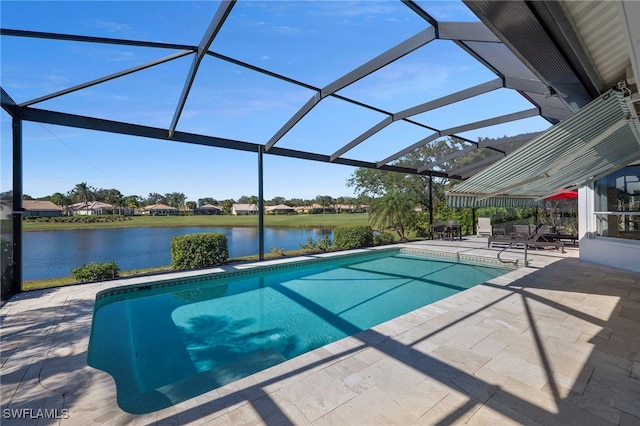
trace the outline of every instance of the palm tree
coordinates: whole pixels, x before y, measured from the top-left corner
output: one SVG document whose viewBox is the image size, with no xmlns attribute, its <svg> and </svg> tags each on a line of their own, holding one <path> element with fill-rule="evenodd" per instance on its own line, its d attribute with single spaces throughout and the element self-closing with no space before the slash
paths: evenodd
<svg viewBox="0 0 640 426">
<path fill-rule="evenodd" d="M 372 226 L 376 227 L 381 231 L 392 228 L 397 232 L 402 241 L 407 241 L 406 234 L 411 227 L 415 224 L 416 214 L 414 210 L 414 201 L 407 195 L 397 191 L 392 191 L 379 198 L 372 200 L 370 214 L 369 218 Z"/>
<path fill-rule="evenodd" d="M 315 201 L 323 207 L 323 215 L 326 211 L 325 212 L 327 206 L 328 207 L 335 203 L 332 197 L 327 195 L 321 196 L 323 195 L 318 195 Z"/>
<path fill-rule="evenodd" d="M 50 201 L 59 206 L 64 208 L 67 203 L 67 197 L 65 197 L 62 193 L 58 192 L 57 192 L 52 195 L 49 198 Z"/>
<path fill-rule="evenodd" d="M 227 199 L 222 201 L 221 200 L 220 204 L 223 209 L 223 213 L 226 214 L 231 214 L 232 208 L 232 207 L 235 202 L 233 199 Z"/>
<path fill-rule="evenodd" d="M 169 193 L 164 195 L 167 199 L 169 203 L 169 205 L 178 209 L 182 209 L 187 198 L 185 194 L 183 193 L 174 192 L 169 194 Z"/>
<path fill-rule="evenodd" d="M 143 202 L 142 198 L 136 195 L 130 195 L 125 197 L 125 205 L 131 209 L 134 213 L 135 214 L 136 209 L 140 207 L 141 206 Z"/>
<path fill-rule="evenodd" d="M 88 201 L 94 199 L 94 194 L 95 188 L 91 187 L 86 182 L 82 182 L 75 185 L 75 187 L 71 192 L 72 197 L 76 198 L 76 200 L 80 200 L 85 206 L 87 210 L 87 215 L 89 210 Z"/>
</svg>

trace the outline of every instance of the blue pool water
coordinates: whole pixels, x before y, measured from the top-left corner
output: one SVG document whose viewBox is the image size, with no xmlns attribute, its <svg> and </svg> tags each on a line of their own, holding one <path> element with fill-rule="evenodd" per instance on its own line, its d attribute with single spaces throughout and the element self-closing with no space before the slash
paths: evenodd
<svg viewBox="0 0 640 426">
<path fill-rule="evenodd" d="M 94 314 L 88 357 L 89 365 L 107 372 L 115 378 L 120 408 L 131 413 L 144 413 L 158 410 L 188 399 L 342 338 L 359 332 L 505 273 L 505 269 L 438 260 L 394 250 L 250 272 L 225 274 L 189 281 L 155 283 L 148 288 L 99 294 Z"/>
</svg>

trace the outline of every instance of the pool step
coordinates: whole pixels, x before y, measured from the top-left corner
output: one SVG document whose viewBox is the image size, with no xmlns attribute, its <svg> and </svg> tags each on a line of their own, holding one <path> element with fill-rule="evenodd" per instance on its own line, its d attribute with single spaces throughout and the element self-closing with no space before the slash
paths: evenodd
<svg viewBox="0 0 640 426">
<path fill-rule="evenodd" d="M 264 349 L 239 358 L 231 362 L 158 388 L 154 390 L 162 394 L 175 404 L 188 399 L 217 388 L 287 360 L 281 353 L 272 349 Z"/>
</svg>

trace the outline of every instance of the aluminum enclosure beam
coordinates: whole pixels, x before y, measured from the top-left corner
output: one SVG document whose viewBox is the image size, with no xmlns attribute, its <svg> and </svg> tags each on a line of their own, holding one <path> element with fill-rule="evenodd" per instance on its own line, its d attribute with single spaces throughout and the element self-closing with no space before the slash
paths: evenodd
<svg viewBox="0 0 640 426">
<path fill-rule="evenodd" d="M 11 97 L 4 89 L 5 88 L 0 87 L 0 102 L 3 109 L 13 118 L 17 117 L 20 112 L 20 108 Z"/>
<path fill-rule="evenodd" d="M 389 116 L 384 119 L 369 129 L 335 152 L 330 156 L 331 160 L 333 161 L 340 157 L 344 153 L 350 150 L 362 142 L 375 134 L 394 122 L 393 116 Z"/>
<path fill-rule="evenodd" d="M 263 158 L 264 148 L 261 144 L 258 147 L 258 163 L 257 167 L 258 171 L 258 220 L 259 260 L 262 261 L 265 259 L 264 254 L 264 200 L 264 193 L 263 189 L 264 187 Z"/>
<path fill-rule="evenodd" d="M 376 163 L 380 167 L 413 151 L 441 137 L 440 133 L 436 132 L 427 137 L 392 155 Z"/>
<path fill-rule="evenodd" d="M 539 110 L 535 108 L 514 113 L 504 115 L 459 126 L 440 131 L 442 136 L 448 136 L 468 131 L 490 126 L 518 120 L 539 115 Z"/>
<path fill-rule="evenodd" d="M 394 115 L 394 120 L 402 119 L 405 118 L 423 113 L 464 100 L 490 92 L 504 87 L 501 79 L 498 78 L 493 80 L 465 89 L 419 105 L 401 111 Z"/>
<path fill-rule="evenodd" d="M 601 92 L 607 89 L 598 75 L 583 45 L 575 31 L 561 4 L 557 1 L 545 1 L 535 1 L 531 3 L 532 9 L 536 12 L 538 19 L 542 21 L 551 35 L 554 41 L 558 45 L 567 61 L 593 97 L 597 97 Z M 639 15 L 635 15 L 637 20 Z"/>
<path fill-rule="evenodd" d="M 519 78 L 505 78 L 505 80 L 498 78 L 454 93 L 393 114 L 391 119 L 388 118 L 380 122 L 335 152 L 331 156 L 332 160 L 338 157 L 356 146 L 394 122 L 403 119 L 471 98 L 477 96 L 502 88 L 526 91 L 542 94 L 546 88 L 541 82 L 533 80 L 527 80 Z M 447 136 L 446 131 L 437 131 L 437 136 L 432 135 L 378 162 L 378 165 L 382 165 L 392 161 L 442 136 Z"/>
<path fill-rule="evenodd" d="M 529 134 L 523 134 L 512 137 L 505 138 L 495 141 L 482 141 L 477 143 L 477 146 L 471 146 L 445 156 L 439 158 L 432 162 L 426 164 L 417 170 L 421 173 L 431 169 L 435 166 L 458 157 L 479 148 L 487 148 L 496 150 L 495 147 L 510 143 L 527 142 L 539 136 L 542 132 L 537 132 Z"/>
<path fill-rule="evenodd" d="M 222 27 L 223 24 L 235 4 L 236 0 L 223 0 L 218 9 L 202 39 L 198 46 L 197 52 L 187 76 L 184 86 L 169 129 L 169 138 L 173 136 L 179 119 L 185 105 L 200 64 L 207 50 Z"/>
<path fill-rule="evenodd" d="M 449 105 L 479 95 L 495 90 L 499 88 L 503 87 L 501 79 L 495 79 L 488 82 L 480 84 L 434 100 L 417 106 L 406 109 L 397 113 L 393 114 L 366 131 L 338 150 L 331 155 L 332 160 L 334 160 L 394 122 L 400 120 L 444 106 Z M 377 164 L 385 163 L 404 155 L 406 150 L 402 150 L 402 154 L 391 156 L 386 160 L 381 161 Z M 435 139 L 424 138 L 422 144 L 418 143 L 414 144 L 409 152 L 414 149 Z M 434 131 L 438 132 L 435 128 Z"/>
<path fill-rule="evenodd" d="M 28 106 L 64 95 L 80 90 L 99 84 L 124 76 L 164 63 L 183 57 L 194 52 L 185 50 L 153 61 L 112 74 L 87 82 L 47 95 L 19 104 L 21 107 Z"/>
<path fill-rule="evenodd" d="M 468 146 L 459 151 L 452 153 L 448 155 L 437 158 L 435 161 L 424 164 L 422 167 L 418 168 L 419 171 L 424 171 L 429 170 L 436 166 L 445 162 L 451 160 L 467 153 L 477 149 L 477 146 Z"/>
<path fill-rule="evenodd" d="M 480 22 L 440 22 L 438 25 L 438 38 L 443 40 L 462 41 L 486 42 L 493 43 L 501 43 L 500 39 L 491 32 L 487 26 Z"/>
<path fill-rule="evenodd" d="M 142 137 L 161 140 L 186 143 L 251 152 L 257 152 L 261 144 L 209 136 L 176 131 L 171 139 L 166 129 L 146 126 L 97 118 L 45 110 L 29 107 L 21 108 L 23 121 L 28 121 L 58 125 Z M 414 168 L 389 165 L 379 168 L 375 163 L 352 159 L 340 158 L 333 162 L 328 155 L 318 154 L 284 148 L 273 147 L 267 154 L 287 157 L 373 169 L 378 169 L 410 174 L 421 174 Z M 437 177 L 447 177 L 446 173 L 433 173 Z"/>
<path fill-rule="evenodd" d="M 528 68 L 534 72 L 542 82 L 554 88 L 561 98 L 572 110 L 576 111 L 589 103 L 597 94 L 590 91 L 586 86 L 550 35 L 546 26 L 540 20 L 535 10 L 534 2 L 516 1 L 463 0 L 464 4 L 490 28 Z M 521 36 L 527 33 L 527 37 Z"/>
<path fill-rule="evenodd" d="M 410 53 L 436 39 L 435 29 L 431 27 L 409 38 L 357 68 L 348 73 L 321 89 L 319 94 L 315 95 L 269 140 L 265 146 L 266 151 L 270 150 L 284 135 L 294 127 L 297 122 L 301 119 L 322 99 L 373 73 L 378 70 Z"/>
<path fill-rule="evenodd" d="M 437 33 L 439 22 L 425 11 L 412 0 L 401 0 L 406 6 L 436 29 L 436 33 Z"/>
<path fill-rule="evenodd" d="M 393 62 L 414 51 L 436 39 L 435 29 L 431 27 L 426 30 L 422 31 L 381 54 L 357 68 L 324 87 L 321 92 L 321 97 L 323 98 L 338 91 Z"/>
<path fill-rule="evenodd" d="M 167 49 L 196 51 L 198 47 L 189 45 L 170 43 L 142 41 L 137 40 L 121 39 L 102 37 L 75 35 L 57 33 L 10 29 L 0 28 L 0 35 L 34 38 L 39 38 L 55 40 L 71 41 L 106 44 L 122 45 L 140 47 L 158 48 Z"/>
<path fill-rule="evenodd" d="M 23 289 L 21 288 L 23 277 L 23 219 L 22 215 L 23 179 L 23 159 L 22 120 L 19 113 L 18 116 L 12 118 L 12 214 L 12 266 L 13 272 L 8 293 L 18 293 Z"/>
<path fill-rule="evenodd" d="M 2 108 L 11 116 L 12 126 L 12 209 L 11 217 L 12 219 L 12 251 L 11 264 L 13 273 L 11 279 L 0 283 L 0 300 L 5 300 L 11 295 L 21 292 L 22 274 L 22 207 L 23 185 L 22 174 L 23 170 L 22 147 L 22 123 L 21 110 L 16 104 L 14 100 L 6 93 L 4 89 L 0 88 Z"/>
</svg>

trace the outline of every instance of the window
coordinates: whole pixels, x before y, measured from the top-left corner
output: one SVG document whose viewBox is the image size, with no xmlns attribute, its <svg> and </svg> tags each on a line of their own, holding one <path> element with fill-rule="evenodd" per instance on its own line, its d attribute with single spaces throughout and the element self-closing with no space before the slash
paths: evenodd
<svg viewBox="0 0 640 426">
<path fill-rule="evenodd" d="M 595 182 L 595 197 L 596 235 L 616 238 L 640 240 L 640 165 L 634 165 L 622 169 Z"/>
</svg>

